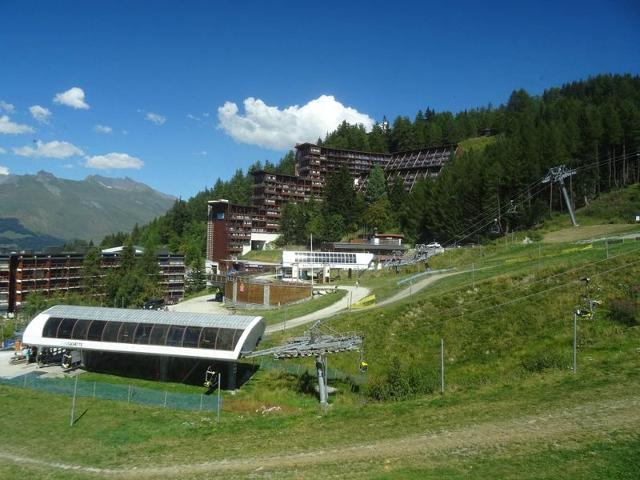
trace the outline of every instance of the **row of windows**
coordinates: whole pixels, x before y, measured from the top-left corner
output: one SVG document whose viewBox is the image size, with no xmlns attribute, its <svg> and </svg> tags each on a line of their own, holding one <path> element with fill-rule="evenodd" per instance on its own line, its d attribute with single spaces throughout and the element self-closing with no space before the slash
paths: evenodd
<svg viewBox="0 0 640 480">
<path fill-rule="evenodd" d="M 192 348 L 201 348 L 233 351 L 244 331 L 240 329 L 214 328 L 210 327 L 189 327 L 174 325 L 142 323 L 93 320 L 52 317 L 46 321 L 43 331 L 43 337 L 54 338 L 123 343 L 127 343 Z"/>
<path fill-rule="evenodd" d="M 295 258 L 296 262 L 319 263 L 329 263 L 352 264 L 356 264 L 356 254 L 352 253 L 316 252 L 310 253 L 296 253 Z"/>
</svg>

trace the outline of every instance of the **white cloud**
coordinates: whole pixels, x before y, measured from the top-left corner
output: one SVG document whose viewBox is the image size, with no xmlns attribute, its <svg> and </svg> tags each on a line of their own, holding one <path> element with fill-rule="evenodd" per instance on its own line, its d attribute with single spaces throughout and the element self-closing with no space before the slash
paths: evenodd
<svg viewBox="0 0 640 480">
<path fill-rule="evenodd" d="M 232 102 L 227 102 L 222 106 L 218 108 L 219 127 L 238 142 L 257 145 L 268 148 L 278 150 L 292 147 L 296 142 L 314 141 L 335 129 L 341 122 L 346 121 L 351 124 L 363 124 L 367 130 L 374 125 L 374 120 L 368 116 L 335 100 L 333 96 L 323 95 L 302 106 L 295 105 L 282 109 L 266 105 L 262 100 L 251 97 L 244 100 L 245 115 L 239 114 L 237 105 Z"/>
<path fill-rule="evenodd" d="M 20 134 L 24 133 L 33 132 L 33 128 L 27 125 L 19 124 L 12 122 L 7 115 L 2 115 L 4 116 L 0 116 L 0 133 L 5 134 Z"/>
<path fill-rule="evenodd" d="M 140 169 L 145 164 L 142 160 L 124 153 L 114 153 L 116 152 L 102 155 L 87 157 L 85 165 L 87 167 L 101 169 Z"/>
<path fill-rule="evenodd" d="M 53 100 L 56 104 L 66 105 L 75 109 L 90 109 L 89 105 L 85 101 L 85 93 L 81 88 L 77 87 L 73 87 L 67 91 L 56 94 Z"/>
<path fill-rule="evenodd" d="M 157 125 L 163 125 L 166 121 L 166 117 L 163 116 L 159 114 L 151 112 L 147 112 L 145 116 L 145 119 L 154 123 Z"/>
<path fill-rule="evenodd" d="M 4 148 L 0 147 L 0 154 L 5 154 L 6 152 L 6 150 Z"/>
<path fill-rule="evenodd" d="M 28 146 L 13 148 L 14 153 L 20 156 L 31 157 L 42 157 L 62 159 L 84 154 L 83 150 L 68 142 L 54 141 L 46 143 L 39 141 L 36 142 L 36 147 Z"/>
<path fill-rule="evenodd" d="M 0 175 L 9 175 L 10 173 L 9 169 L 6 167 L 0 165 Z"/>
<path fill-rule="evenodd" d="M 7 113 L 11 113 L 13 112 L 15 108 L 13 104 L 8 103 L 3 100 L 0 100 L 0 110 L 3 110 L 7 112 Z"/>
<path fill-rule="evenodd" d="M 48 123 L 48 120 L 51 115 L 51 111 L 46 108 L 39 105 L 34 105 L 28 108 L 33 118 L 39 122 L 44 123 Z"/>
<path fill-rule="evenodd" d="M 94 131 L 100 133 L 108 134 L 112 133 L 112 128 L 108 126 L 99 124 L 94 126 Z"/>
</svg>

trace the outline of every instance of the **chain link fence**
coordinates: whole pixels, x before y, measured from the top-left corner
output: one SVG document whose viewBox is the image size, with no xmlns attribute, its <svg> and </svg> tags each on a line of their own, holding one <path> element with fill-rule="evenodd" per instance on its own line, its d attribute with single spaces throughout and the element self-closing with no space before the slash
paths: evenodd
<svg viewBox="0 0 640 480">
<path fill-rule="evenodd" d="M 132 403 L 175 409 L 197 411 L 216 411 L 218 399 L 216 395 L 180 393 L 137 387 L 132 385 L 112 384 L 78 380 L 76 396 Z M 36 373 L 31 373 L 10 379 L 0 378 L 0 384 L 10 385 L 16 387 L 28 388 L 72 397 L 74 393 L 75 378 L 70 377 L 62 378 L 48 378 Z M 222 397 L 219 404 L 222 409 Z"/>
</svg>

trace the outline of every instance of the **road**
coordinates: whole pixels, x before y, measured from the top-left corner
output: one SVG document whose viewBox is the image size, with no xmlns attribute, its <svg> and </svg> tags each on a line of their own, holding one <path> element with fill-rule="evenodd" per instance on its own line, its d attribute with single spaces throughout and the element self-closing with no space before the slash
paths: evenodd
<svg viewBox="0 0 640 480">
<path fill-rule="evenodd" d="M 364 287 L 358 286 L 340 286 L 339 289 L 348 291 L 347 295 L 331 305 L 327 307 L 309 314 L 283 322 L 269 326 L 266 330 L 267 334 L 293 328 L 319 320 L 330 317 L 344 310 L 348 309 L 351 303 L 355 303 L 370 294 L 370 290 Z"/>
<path fill-rule="evenodd" d="M 169 311 L 199 313 L 222 314 L 230 314 L 230 312 L 225 308 L 223 303 L 214 301 L 215 297 L 215 294 L 211 295 L 206 295 L 193 298 L 168 307 Z"/>
<path fill-rule="evenodd" d="M 361 286 L 341 286 L 337 288 L 347 291 L 347 295 L 331 305 L 315 312 L 266 327 L 266 334 L 292 329 L 322 319 L 328 318 L 348 309 L 351 303 L 355 303 L 372 293 L 368 288 Z M 196 297 L 168 307 L 172 311 L 201 313 L 226 314 L 230 313 L 222 303 L 213 301 L 214 295 L 207 295 Z M 434 274 L 421 279 L 399 291 L 392 296 L 372 306 L 358 309 L 360 311 L 381 307 L 407 298 L 439 280 L 448 276 L 464 272 L 460 271 Z"/>
</svg>

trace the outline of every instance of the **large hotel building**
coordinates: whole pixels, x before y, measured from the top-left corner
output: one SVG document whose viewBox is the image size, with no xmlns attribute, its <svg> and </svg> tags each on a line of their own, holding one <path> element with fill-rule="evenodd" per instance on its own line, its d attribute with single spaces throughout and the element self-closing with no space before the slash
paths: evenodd
<svg viewBox="0 0 640 480">
<path fill-rule="evenodd" d="M 327 176 L 346 167 L 354 181 L 354 186 L 360 191 L 365 189 L 369 173 L 373 167 L 378 166 L 383 170 L 389 183 L 400 177 L 406 190 L 410 192 L 418 180 L 439 174 L 446 162 L 459 152 L 457 145 L 446 145 L 390 154 L 339 149 L 305 143 L 296 145 L 295 175 L 283 175 L 263 171 L 253 172 L 254 182 L 252 196 L 252 205 L 237 205 L 223 199 L 208 201 L 207 259 L 217 271 L 220 261 L 242 255 L 253 249 L 260 249 L 277 238 L 279 230 L 281 210 L 284 203 L 308 201 L 311 197 L 321 198 Z"/>
<path fill-rule="evenodd" d="M 32 293 L 40 293 L 48 297 L 58 294 L 63 295 L 67 293 L 81 293 L 85 290 L 84 255 L 75 253 L 52 254 L 38 253 L 12 253 L 0 255 L 0 314 L 18 311 Z M 159 273 L 158 281 L 164 293 L 164 300 L 169 303 L 174 303 L 183 298 L 185 287 L 185 265 L 184 256 L 162 252 L 157 254 Z M 121 247 L 101 251 L 99 278 L 103 280 L 111 269 L 118 268 L 121 262 Z M 137 254 L 142 253 L 137 248 Z"/>
</svg>

